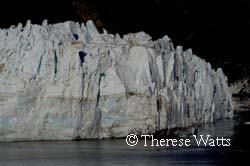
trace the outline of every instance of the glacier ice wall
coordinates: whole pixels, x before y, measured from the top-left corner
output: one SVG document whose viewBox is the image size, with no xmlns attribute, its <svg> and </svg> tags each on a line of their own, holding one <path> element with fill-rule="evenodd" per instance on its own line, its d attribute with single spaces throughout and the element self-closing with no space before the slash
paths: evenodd
<svg viewBox="0 0 250 166">
<path fill-rule="evenodd" d="M 185 51 L 179 46 L 175 49 L 170 39 L 166 36 L 156 41 L 152 41 L 150 36 L 142 32 L 125 35 L 122 39 L 118 34 L 114 35 L 105 32 L 99 33 L 92 21 L 88 21 L 86 25 L 72 22 L 61 23 L 50 25 L 45 21 L 41 25 L 32 25 L 29 20 L 24 27 L 20 24 L 9 28 L 0 30 L 0 140 L 61 140 L 123 137 L 130 133 L 145 134 L 167 129 L 187 127 L 202 123 L 212 122 L 217 119 L 232 117 L 232 98 L 228 87 L 227 80 L 221 69 L 214 71 L 208 63 L 193 54 L 191 49 Z"/>
</svg>

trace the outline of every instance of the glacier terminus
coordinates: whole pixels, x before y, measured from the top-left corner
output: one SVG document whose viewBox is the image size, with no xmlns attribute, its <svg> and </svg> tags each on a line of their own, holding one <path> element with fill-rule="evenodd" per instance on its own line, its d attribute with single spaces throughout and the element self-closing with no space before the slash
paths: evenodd
<svg viewBox="0 0 250 166">
<path fill-rule="evenodd" d="M 46 20 L 40 25 L 31 24 L 28 20 L 25 26 L 21 24 L 0 30 L 0 141 L 45 140 L 65 140 L 103 138 L 117 138 L 126 137 L 129 133 L 144 134 L 154 133 L 163 130 L 191 127 L 198 124 L 209 123 L 219 119 L 229 118 L 233 116 L 232 96 L 227 83 L 227 78 L 221 69 L 213 69 L 209 63 L 193 54 L 191 49 L 185 50 L 180 46 L 175 47 L 168 35 L 153 42 L 150 36 L 143 32 L 127 34 L 122 37 L 118 34 L 109 34 L 105 29 L 101 34 L 97 29 L 92 21 L 80 24 L 71 21 L 49 25 Z"/>
</svg>

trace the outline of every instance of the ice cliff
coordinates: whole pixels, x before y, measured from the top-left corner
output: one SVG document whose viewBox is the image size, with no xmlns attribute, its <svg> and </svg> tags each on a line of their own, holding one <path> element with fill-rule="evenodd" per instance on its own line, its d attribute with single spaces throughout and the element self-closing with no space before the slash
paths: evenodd
<svg viewBox="0 0 250 166">
<path fill-rule="evenodd" d="M 185 51 L 179 46 L 175 49 L 170 39 L 166 36 L 156 41 L 152 41 L 150 36 L 143 32 L 125 35 L 121 38 L 118 34 L 114 35 L 105 32 L 99 33 L 92 21 L 88 21 L 86 25 L 70 22 L 61 23 L 50 25 L 45 21 L 41 25 L 32 25 L 29 20 L 24 27 L 20 24 L 9 28 L 0 30 L 0 140 L 63 140 L 97 138 L 123 137 L 130 133 L 144 134 L 172 128 L 183 128 L 202 123 L 212 122 L 217 119 L 232 117 L 232 100 L 226 78 L 221 69 L 214 71 L 208 63 L 193 54 L 190 49 Z"/>
</svg>

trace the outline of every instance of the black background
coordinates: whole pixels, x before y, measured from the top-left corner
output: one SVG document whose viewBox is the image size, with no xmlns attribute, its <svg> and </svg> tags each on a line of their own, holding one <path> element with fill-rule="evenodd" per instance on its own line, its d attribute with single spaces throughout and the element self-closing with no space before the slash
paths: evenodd
<svg viewBox="0 0 250 166">
<path fill-rule="evenodd" d="M 185 49 L 192 48 L 194 53 L 212 63 L 214 67 L 222 67 L 225 72 L 231 81 L 249 74 L 249 45 L 250 11 L 249 6 L 250 2 L 247 0 L 235 0 L 231 1 L 223 0 L 98 0 L 85 0 L 89 10 L 92 10 L 103 22 L 106 29 L 110 32 L 124 34 L 132 32 L 144 31 L 149 34 L 155 39 L 159 38 L 167 34 L 173 41 L 175 45 L 182 45 Z M 61 22 L 71 20 L 82 22 L 84 20 L 77 14 L 76 10 L 72 4 L 72 0 L 38 0 L 30 1 L 20 0 L 0 1 L 0 28 L 6 28 L 13 24 L 15 25 L 20 22 L 25 23 L 27 19 L 31 19 L 33 23 L 41 24 L 43 19 L 48 19 L 50 23 Z"/>
</svg>

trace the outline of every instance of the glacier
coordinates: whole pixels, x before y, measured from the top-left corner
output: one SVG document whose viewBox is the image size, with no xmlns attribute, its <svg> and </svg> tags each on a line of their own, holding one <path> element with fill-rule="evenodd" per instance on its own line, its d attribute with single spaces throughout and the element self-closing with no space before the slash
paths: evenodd
<svg viewBox="0 0 250 166">
<path fill-rule="evenodd" d="M 104 29 L 101 34 L 91 20 L 81 24 L 70 21 L 49 25 L 46 19 L 41 25 L 32 24 L 29 19 L 24 27 L 21 23 L 6 29 L 0 29 L 0 141 L 47 140 L 65 140 L 86 139 L 117 138 L 126 137 L 129 133 L 142 134 L 155 133 L 159 131 L 178 128 L 185 128 L 200 124 L 213 122 L 218 119 L 231 118 L 233 114 L 232 96 L 228 85 L 227 78 L 220 68 L 215 70 L 204 60 L 193 54 L 191 49 L 184 51 L 180 45 L 175 48 L 170 38 L 166 36 L 153 42 L 149 35 L 143 32 L 127 34 L 122 37 L 118 34 L 110 34 Z"/>
</svg>

